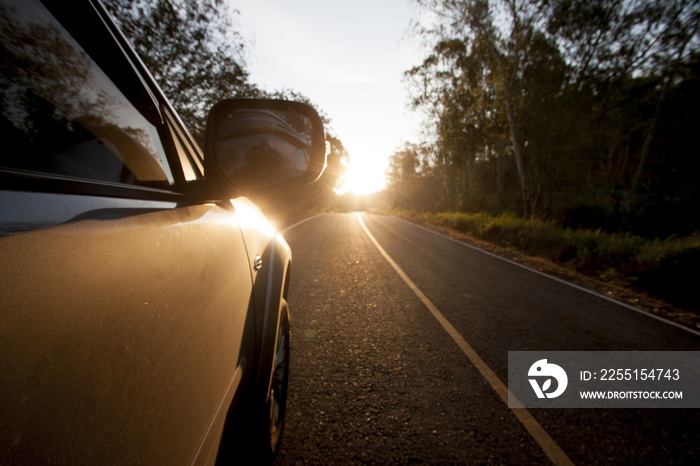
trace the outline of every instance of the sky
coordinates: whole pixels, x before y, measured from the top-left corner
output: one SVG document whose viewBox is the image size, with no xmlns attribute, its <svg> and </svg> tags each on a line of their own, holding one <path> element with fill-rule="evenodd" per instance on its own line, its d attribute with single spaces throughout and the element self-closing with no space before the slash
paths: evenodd
<svg viewBox="0 0 700 466">
<path fill-rule="evenodd" d="M 410 21 L 418 17 L 419 11 L 412 0 L 228 0 L 231 7 L 241 12 L 236 18 L 240 33 L 251 43 L 246 60 L 251 82 L 268 91 L 292 89 L 306 96 L 331 119 L 330 129 L 343 143 L 350 157 L 344 190 L 364 194 L 382 189 L 389 157 L 406 142 L 417 142 L 420 123 L 419 115 L 408 108 L 409 97 L 403 79 L 403 72 L 421 63 L 423 57 L 417 39 L 410 34 Z"/>
</svg>

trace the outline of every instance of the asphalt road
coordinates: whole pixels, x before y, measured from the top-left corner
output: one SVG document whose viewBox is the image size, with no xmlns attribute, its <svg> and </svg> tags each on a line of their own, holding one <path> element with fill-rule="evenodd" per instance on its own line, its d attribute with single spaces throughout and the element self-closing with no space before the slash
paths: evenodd
<svg viewBox="0 0 700 466">
<path fill-rule="evenodd" d="M 277 464 L 498 464 L 550 464 L 552 458 L 508 406 L 372 241 L 355 214 L 330 214 L 314 217 L 289 229 L 283 234 L 293 249 L 292 285 L 289 301 L 292 315 L 291 370 L 286 429 Z M 507 383 L 508 351 L 544 350 L 561 351 L 700 350 L 700 337 L 474 249 L 398 218 L 361 214 L 367 229 L 418 290 L 431 302 L 503 383 Z M 529 409 L 530 413 L 566 459 L 576 464 L 700 464 L 700 418 L 696 409 Z"/>
</svg>

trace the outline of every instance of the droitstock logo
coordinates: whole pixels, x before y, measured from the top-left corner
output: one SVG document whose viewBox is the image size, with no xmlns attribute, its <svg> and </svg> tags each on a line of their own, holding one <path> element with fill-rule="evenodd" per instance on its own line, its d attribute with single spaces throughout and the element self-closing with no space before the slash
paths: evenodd
<svg viewBox="0 0 700 466">
<path fill-rule="evenodd" d="M 548 363 L 546 359 L 541 359 L 534 363 L 530 368 L 528 372 L 528 377 L 536 377 L 528 379 L 538 398 L 555 398 L 561 395 L 565 391 L 568 384 L 568 378 L 566 373 L 563 368 L 555 364 Z M 557 383 L 556 387 L 553 391 L 549 391 L 552 387 L 552 379 L 555 379 Z M 541 386 L 539 381 L 541 379 Z"/>
</svg>

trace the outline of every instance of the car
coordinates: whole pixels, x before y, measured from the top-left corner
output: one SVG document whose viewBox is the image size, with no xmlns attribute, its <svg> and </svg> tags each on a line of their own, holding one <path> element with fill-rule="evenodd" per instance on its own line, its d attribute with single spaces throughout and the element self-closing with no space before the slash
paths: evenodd
<svg viewBox="0 0 700 466">
<path fill-rule="evenodd" d="M 256 99 L 224 99 L 210 110 L 203 152 L 99 0 L 54 1 L 2 0 L 0 4 L 2 59 L 0 90 L 3 146 L 0 161 L 0 464 L 224 464 L 245 458 L 256 463 L 270 463 L 279 449 L 283 429 L 289 371 L 290 316 L 288 302 L 292 258 L 289 246 L 250 198 L 267 192 L 297 189 L 322 175 L 326 156 L 323 125 L 314 108 L 298 102 Z"/>
</svg>

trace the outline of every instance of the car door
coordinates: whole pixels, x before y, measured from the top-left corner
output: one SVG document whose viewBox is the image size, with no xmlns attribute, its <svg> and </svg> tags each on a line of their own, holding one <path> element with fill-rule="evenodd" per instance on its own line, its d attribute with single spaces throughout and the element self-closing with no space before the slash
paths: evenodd
<svg viewBox="0 0 700 466">
<path fill-rule="evenodd" d="M 10 464 L 179 464 L 211 461 L 227 410 L 240 384 L 254 344 L 252 314 L 251 270 L 233 205 L 198 202 L 192 188 L 202 176 L 200 153 L 176 116 L 106 23 L 102 11 L 88 2 L 48 2 L 3 0 L 0 16 L 3 53 L 0 86 L 4 148 L 0 156 L 0 388 L 0 459 Z"/>
</svg>

